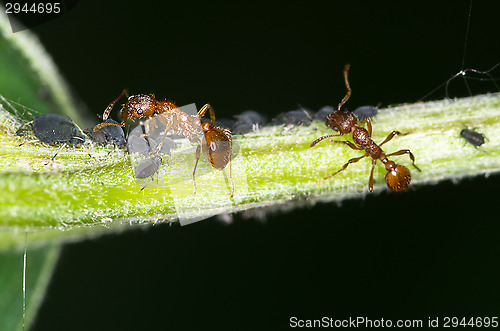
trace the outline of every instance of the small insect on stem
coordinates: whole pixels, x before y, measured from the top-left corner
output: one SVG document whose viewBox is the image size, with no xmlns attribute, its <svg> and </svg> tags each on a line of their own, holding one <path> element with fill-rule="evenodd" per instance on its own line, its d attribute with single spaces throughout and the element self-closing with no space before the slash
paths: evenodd
<svg viewBox="0 0 500 331">
<path fill-rule="evenodd" d="M 16 134 L 19 136 L 23 136 L 32 131 L 36 138 L 37 138 L 42 142 L 47 144 L 56 145 L 67 144 L 79 147 L 85 142 L 85 137 L 77 125 L 67 117 L 57 114 L 44 114 L 40 116 L 34 116 L 33 121 L 24 124 L 17 130 Z"/>
<path fill-rule="evenodd" d="M 348 100 L 351 94 L 351 90 L 348 80 L 348 73 L 350 66 L 348 63 L 344 69 L 344 78 L 347 89 L 347 93 L 339 104 L 337 110 L 328 116 L 325 125 L 339 133 L 323 136 L 313 141 L 310 145 L 311 148 L 321 141 L 328 138 L 341 136 L 351 133 L 354 143 L 347 141 L 332 141 L 332 143 L 339 143 L 344 144 L 353 149 L 358 150 L 364 150 L 365 154 L 359 157 L 351 159 L 339 170 L 331 175 L 324 178 L 326 180 L 334 176 L 347 168 L 350 164 L 355 163 L 366 157 L 372 157 L 372 166 L 369 181 L 369 192 L 373 191 L 374 180 L 373 175 L 375 165 L 379 159 L 385 165 L 386 171 L 385 181 L 387 186 L 391 191 L 398 192 L 406 190 L 410 186 L 411 178 L 410 171 L 404 166 L 389 160 L 387 157 L 408 154 L 414 167 L 419 171 L 421 170 L 415 165 L 415 158 L 411 151 L 407 149 L 400 150 L 386 155 L 380 147 L 388 142 L 396 135 L 405 135 L 398 131 L 392 131 L 379 146 L 371 139 L 372 133 L 372 126 L 370 118 L 366 118 L 367 129 L 357 125 L 358 119 L 355 114 L 341 110 L 342 105 Z"/>
<path fill-rule="evenodd" d="M 460 135 L 463 138 L 468 142 L 473 145 L 476 149 L 480 149 L 479 147 L 485 143 L 485 138 L 484 134 L 477 132 L 475 128 L 471 129 L 465 128 L 461 130 Z"/>
</svg>

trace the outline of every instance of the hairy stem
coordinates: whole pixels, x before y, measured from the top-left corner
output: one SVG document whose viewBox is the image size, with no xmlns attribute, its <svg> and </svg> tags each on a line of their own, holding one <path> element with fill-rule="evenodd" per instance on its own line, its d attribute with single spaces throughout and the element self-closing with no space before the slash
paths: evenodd
<svg viewBox="0 0 500 331">
<path fill-rule="evenodd" d="M 25 230 L 35 232 L 29 238 L 58 238 L 96 232 L 125 223 L 150 223 L 162 221 L 180 221 L 184 224 L 211 216 L 268 206 L 313 204 L 317 201 L 337 201 L 367 194 L 371 162 L 367 157 L 326 181 L 320 180 L 341 168 L 349 159 L 362 155 L 362 151 L 355 151 L 342 144 L 332 144 L 327 139 L 310 149 L 309 144 L 319 136 L 334 133 L 321 122 L 314 122 L 309 126 L 282 127 L 278 126 L 261 128 L 252 133 L 233 137 L 238 150 L 231 164 L 231 176 L 235 184 L 234 198 L 230 199 L 231 189 L 227 180 L 229 168 L 223 173 L 212 169 L 205 163 L 196 179 L 198 193 L 193 195 L 193 180 L 188 176 L 179 181 L 181 169 L 190 175 L 193 168 L 194 157 L 169 159 L 161 166 L 158 179 L 138 183 L 133 176 L 134 167 L 128 167 L 130 160 L 123 150 L 87 145 L 83 148 L 63 147 L 57 148 L 17 137 L 15 133 L 20 123 L 4 109 L 0 110 L 0 227 L 8 231 L 2 231 L 2 246 L 8 246 L 23 242 Z M 404 136 L 397 136 L 383 146 L 387 154 L 402 149 L 410 149 L 416 158 L 416 164 L 423 172 L 416 171 L 407 155 L 390 158 L 408 167 L 412 175 L 411 190 L 443 180 L 490 174 L 500 169 L 500 146 L 496 143 L 500 138 L 500 94 L 493 94 L 461 99 L 403 105 L 381 110 L 373 120 L 373 140 L 380 143 L 393 130 L 411 133 Z M 479 150 L 460 138 L 460 132 L 464 127 L 475 128 L 489 139 Z M 384 182 L 385 169 L 379 162 L 374 171 L 375 183 L 373 195 L 387 189 Z M 70 231 L 35 231 L 42 229 L 74 230 Z"/>
</svg>

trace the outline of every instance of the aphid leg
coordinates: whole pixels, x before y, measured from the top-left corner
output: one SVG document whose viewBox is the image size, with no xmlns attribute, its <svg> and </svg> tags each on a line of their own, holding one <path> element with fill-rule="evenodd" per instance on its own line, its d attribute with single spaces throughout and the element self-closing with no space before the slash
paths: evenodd
<svg viewBox="0 0 500 331">
<path fill-rule="evenodd" d="M 331 175 L 328 176 L 323 178 L 323 180 L 326 180 L 334 176 L 340 172 L 344 170 L 348 167 L 349 164 L 355 163 L 367 156 L 369 155 L 367 154 L 365 154 L 361 156 L 356 158 L 351 159 L 345 164 L 344 165 L 341 169 Z"/>
<path fill-rule="evenodd" d="M 358 146 L 351 142 L 347 141 L 342 141 L 330 140 L 330 142 L 335 143 L 341 143 L 346 145 L 352 149 L 357 150 L 363 150 L 363 148 Z"/>
<path fill-rule="evenodd" d="M 59 150 L 48 162 L 44 164 L 44 166 L 50 164 L 52 164 L 54 161 L 56 157 L 59 153 Z M 60 148 L 59 149 L 60 151 Z"/>
<path fill-rule="evenodd" d="M 201 119 L 205 114 L 207 110 L 209 110 L 211 122 L 212 126 L 215 126 L 215 115 L 214 110 L 211 106 L 211 105 L 207 103 L 200 109 L 197 115 L 197 117 Z"/>
<path fill-rule="evenodd" d="M 33 132 L 33 121 L 32 121 L 25 123 L 16 131 L 16 135 L 19 136 L 24 136 L 29 134 L 29 133 Z M 24 128 L 27 126 L 29 126 L 29 128 Z"/>
<path fill-rule="evenodd" d="M 377 160 L 378 159 L 372 159 L 372 166 L 369 179 L 369 192 L 373 192 L 374 178 L 373 173 L 374 175 L 374 170 Z"/>
<path fill-rule="evenodd" d="M 150 156 L 154 156 L 158 154 L 158 153 L 161 149 L 168 131 L 169 131 L 172 126 L 172 120 L 173 119 L 164 117 L 164 116 L 159 115 L 154 118 L 158 118 L 159 122 L 165 125 L 164 133 L 163 137 L 161 141 L 158 145 L 156 149 Z M 149 134 L 149 125 L 147 125 L 147 127 L 145 135 L 148 136 Z"/>
<path fill-rule="evenodd" d="M 409 154 L 409 156 L 412 161 L 413 166 L 420 172 L 422 171 L 415 165 L 415 158 L 411 151 L 408 149 L 403 149 L 405 150 L 401 150 L 385 155 L 388 157 L 392 156 L 396 156 L 400 155 Z"/>
</svg>

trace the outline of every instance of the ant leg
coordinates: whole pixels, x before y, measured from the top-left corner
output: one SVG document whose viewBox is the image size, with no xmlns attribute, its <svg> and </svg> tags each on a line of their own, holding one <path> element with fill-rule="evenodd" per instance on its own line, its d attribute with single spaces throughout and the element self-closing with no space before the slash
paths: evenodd
<svg viewBox="0 0 500 331">
<path fill-rule="evenodd" d="M 196 195 L 197 190 L 195 178 L 196 168 L 197 170 L 197 165 L 199 161 L 200 157 L 201 144 L 198 140 L 198 144 L 196 152 L 196 160 L 194 169 L 193 174 L 193 175 L 194 193 L 192 194 Z"/>
<path fill-rule="evenodd" d="M 325 139 L 335 137 L 342 136 L 342 134 L 331 134 L 333 135 L 328 135 L 320 137 L 315 140 L 311 143 L 309 147 L 311 148 L 315 146 L 316 144 Z"/>
<path fill-rule="evenodd" d="M 207 110 L 209 110 L 211 122 L 212 126 L 215 126 L 215 115 L 214 110 L 211 106 L 211 105 L 207 103 L 200 109 L 197 115 L 197 117 L 201 119 L 205 114 Z"/>
<path fill-rule="evenodd" d="M 392 131 L 386 138 L 383 142 L 379 144 L 379 148 L 380 147 L 384 144 L 390 141 L 394 136 L 399 135 L 406 135 L 409 133 L 404 133 L 404 134 L 398 131 Z"/>
<path fill-rule="evenodd" d="M 235 190 L 234 183 L 234 182 L 232 178 L 232 140 L 231 143 L 231 152 L 229 156 L 229 167 L 230 179 L 232 187 L 232 193 L 230 197 L 231 198 L 233 198 L 234 194 L 234 188 Z"/>
<path fill-rule="evenodd" d="M 125 95 L 126 95 L 128 99 L 128 90 L 126 89 L 124 89 L 120 95 L 113 101 L 111 102 L 105 110 L 103 114 L 103 119 L 104 121 L 107 120 L 112 109 L 118 100 Z"/>
<path fill-rule="evenodd" d="M 369 181 L 369 192 L 373 192 L 374 179 L 373 174 L 374 174 L 374 170 L 377 160 L 378 159 L 372 159 L 372 166 Z"/>
<path fill-rule="evenodd" d="M 172 125 L 172 120 L 170 117 L 169 119 L 163 116 L 159 115 L 158 115 L 154 118 L 157 118 L 160 122 L 161 123 L 165 125 L 165 128 L 163 137 L 161 141 L 158 145 L 154 152 L 150 156 L 154 156 L 158 154 L 162 147 L 166 136 Z M 151 120 L 148 120 L 147 125 L 146 136 L 150 135 L 149 134 L 149 121 Z"/>
<path fill-rule="evenodd" d="M 372 128 L 371 119 L 368 117 L 364 119 L 366 121 L 367 125 L 367 130 L 370 138 L 372 135 Z"/>
<path fill-rule="evenodd" d="M 349 164 L 355 163 L 357 162 L 368 155 L 369 154 L 365 154 L 361 156 L 356 158 L 351 159 L 339 170 L 333 174 L 329 176 L 323 178 L 323 180 L 326 180 L 334 176 L 340 172 L 344 170 L 348 167 Z"/>
<path fill-rule="evenodd" d="M 396 152 L 391 153 L 385 156 L 389 157 L 392 156 L 396 156 L 400 155 L 409 154 L 409 156 L 412 161 L 413 166 L 420 172 L 421 171 L 415 164 L 415 158 L 414 156 L 409 149 L 403 149 L 405 150 L 400 150 Z"/>
<path fill-rule="evenodd" d="M 356 145 L 351 142 L 347 141 L 341 141 L 331 140 L 332 143 L 340 143 L 344 144 L 348 146 L 352 149 L 357 150 L 364 150 L 363 148 Z"/>
</svg>

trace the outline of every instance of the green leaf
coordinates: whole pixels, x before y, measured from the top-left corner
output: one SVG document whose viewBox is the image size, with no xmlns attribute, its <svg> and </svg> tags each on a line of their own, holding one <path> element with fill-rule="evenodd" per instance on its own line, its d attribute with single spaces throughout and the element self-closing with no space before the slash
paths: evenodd
<svg viewBox="0 0 500 331">
<path fill-rule="evenodd" d="M 59 113 L 67 116 L 82 126 L 90 126 L 89 118 L 84 116 L 88 113 L 85 105 L 74 97 L 69 86 L 62 77 L 54 63 L 35 35 L 28 30 L 13 33 L 7 15 L 1 10 L 0 15 L 0 62 L 1 66 L 0 77 L 0 94 L 6 98 L 22 104 L 27 107 L 36 110 L 37 114 L 52 113 Z"/>
<path fill-rule="evenodd" d="M 24 250 L 9 250 L 0 253 L 0 264 L 1 268 L 0 275 L 0 330 L 23 330 L 23 284 Z M 59 256 L 61 245 L 49 245 L 44 247 L 28 247 L 26 257 L 26 266 L 25 283 L 26 287 L 25 298 L 25 330 L 29 329 L 29 325 L 34 321 L 36 313 L 43 299 L 45 292 Z"/>
</svg>

